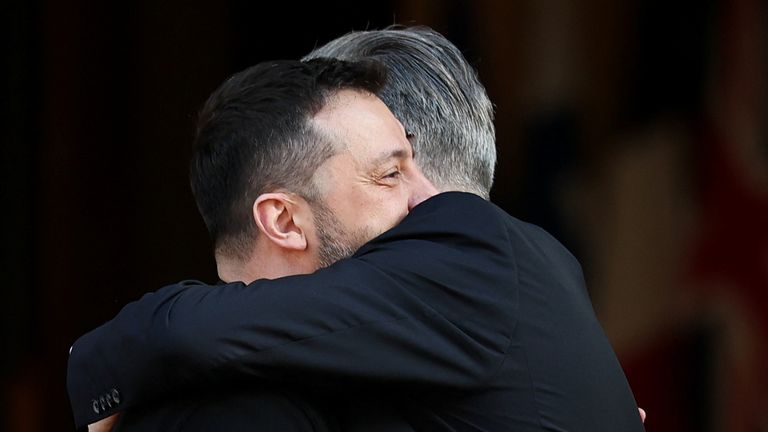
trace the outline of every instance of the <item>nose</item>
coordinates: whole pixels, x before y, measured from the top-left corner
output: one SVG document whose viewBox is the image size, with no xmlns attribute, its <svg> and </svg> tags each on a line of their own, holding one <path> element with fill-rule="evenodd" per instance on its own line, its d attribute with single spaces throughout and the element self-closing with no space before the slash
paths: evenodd
<svg viewBox="0 0 768 432">
<path fill-rule="evenodd" d="M 435 187 L 423 174 L 420 169 L 414 169 L 414 175 L 410 185 L 411 187 L 408 205 L 408 210 L 411 211 L 416 206 L 427 199 L 439 193 Z"/>
</svg>

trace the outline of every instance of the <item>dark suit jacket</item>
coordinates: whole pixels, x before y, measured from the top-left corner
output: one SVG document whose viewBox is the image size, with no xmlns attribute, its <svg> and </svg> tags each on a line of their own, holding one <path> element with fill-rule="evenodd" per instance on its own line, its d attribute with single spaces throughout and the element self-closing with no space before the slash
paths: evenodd
<svg viewBox="0 0 768 432">
<path fill-rule="evenodd" d="M 160 404 L 145 404 L 122 414 L 115 428 L 114 432 L 288 432 L 335 432 L 340 430 L 339 425 L 335 423 L 335 417 L 323 412 L 323 404 L 291 389 L 264 388 L 251 386 L 247 388 L 231 388 L 224 390 L 212 390 L 201 393 L 176 395 Z"/>
<path fill-rule="evenodd" d="M 174 395 L 156 403 L 144 404 L 122 413 L 114 432 L 241 432 L 245 431 L 280 432 L 414 432 L 414 428 L 408 423 L 396 405 L 398 398 L 382 398 L 380 394 L 375 397 L 359 393 L 342 392 L 326 389 L 319 391 L 280 385 L 265 388 L 262 382 L 244 386 L 202 390 Z"/>
<path fill-rule="evenodd" d="M 557 241 L 541 229 L 511 217 L 496 206 L 470 194 L 446 192 L 418 205 L 399 225 L 362 247 L 356 254 L 314 274 L 213 287 L 190 281 L 167 287 L 125 307 L 115 319 L 80 338 L 73 346 L 69 363 L 68 386 L 77 425 L 83 425 L 117 411 L 160 398 L 170 390 L 187 385 L 210 385 L 245 378 L 380 390 L 397 400 L 404 416 L 418 430 L 559 431 L 643 431 L 636 404 L 619 363 L 594 314 L 577 260 Z M 119 394 L 119 403 L 103 403 L 113 393 Z"/>
</svg>

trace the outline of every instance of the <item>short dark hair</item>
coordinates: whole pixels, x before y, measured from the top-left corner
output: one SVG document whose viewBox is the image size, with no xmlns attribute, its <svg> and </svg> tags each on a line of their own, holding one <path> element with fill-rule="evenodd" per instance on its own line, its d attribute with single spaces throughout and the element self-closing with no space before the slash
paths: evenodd
<svg viewBox="0 0 768 432">
<path fill-rule="evenodd" d="M 377 94 L 386 80 L 386 70 L 374 61 L 349 61 L 321 58 L 308 61 L 271 61 L 258 64 L 233 75 L 211 94 L 200 113 L 190 171 L 191 186 L 197 205 L 212 238 L 217 253 L 242 258 L 249 256 L 257 231 L 252 214 L 252 206 L 257 197 L 266 192 L 283 189 L 312 199 L 312 177 L 317 168 L 336 151 L 335 146 L 326 135 L 312 127 L 311 120 L 338 91 L 346 89 Z"/>
</svg>

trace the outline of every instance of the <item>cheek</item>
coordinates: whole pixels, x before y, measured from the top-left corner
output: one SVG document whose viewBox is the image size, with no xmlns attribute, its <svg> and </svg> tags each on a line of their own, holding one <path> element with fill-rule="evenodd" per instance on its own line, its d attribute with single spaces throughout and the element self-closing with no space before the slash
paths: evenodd
<svg viewBox="0 0 768 432">
<path fill-rule="evenodd" d="M 377 202 L 378 212 L 381 217 L 380 220 L 380 224 L 385 230 L 390 228 L 399 223 L 408 213 L 408 196 L 404 193 L 402 188 L 399 190 L 391 190 L 379 196 Z"/>
<path fill-rule="evenodd" d="M 373 189 L 348 191 L 347 195 L 337 201 L 337 215 L 344 225 L 356 231 L 367 232 L 375 236 L 397 225 L 408 213 L 408 197 L 402 188 L 386 189 L 376 185 Z"/>
</svg>

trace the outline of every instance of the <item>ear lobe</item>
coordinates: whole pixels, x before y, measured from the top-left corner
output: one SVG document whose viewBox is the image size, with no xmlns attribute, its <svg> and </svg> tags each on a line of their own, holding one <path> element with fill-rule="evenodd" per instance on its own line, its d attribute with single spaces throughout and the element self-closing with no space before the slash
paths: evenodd
<svg viewBox="0 0 768 432">
<path fill-rule="evenodd" d="M 296 204 L 286 193 L 274 192 L 260 195 L 253 204 L 253 216 L 262 236 L 269 241 L 284 249 L 300 251 L 307 249 L 307 239 L 304 231 L 295 218 L 296 214 Z"/>
</svg>

